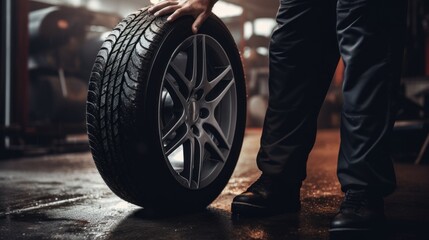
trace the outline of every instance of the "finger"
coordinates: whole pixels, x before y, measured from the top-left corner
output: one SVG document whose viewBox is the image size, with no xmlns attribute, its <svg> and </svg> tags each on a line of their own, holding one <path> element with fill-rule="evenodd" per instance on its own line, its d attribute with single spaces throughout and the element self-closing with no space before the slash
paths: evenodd
<svg viewBox="0 0 429 240">
<path fill-rule="evenodd" d="M 181 6 L 179 5 L 171 5 L 173 6 L 169 6 L 162 9 L 154 13 L 155 16 L 161 16 L 169 14 L 174 12 L 181 8 Z"/>
<path fill-rule="evenodd" d="M 171 22 L 184 15 L 189 15 L 189 10 L 187 8 L 181 7 L 182 8 L 178 9 L 172 14 L 167 18 L 168 19 L 166 20 Z"/>
<path fill-rule="evenodd" d="M 208 13 L 204 12 L 200 14 L 199 14 L 194 22 L 192 26 L 192 30 L 195 35 L 198 31 L 200 27 L 208 17 L 209 15 Z"/>
<path fill-rule="evenodd" d="M 153 6 L 148 9 L 149 13 L 155 13 L 164 8 L 168 6 L 174 5 L 178 5 L 178 1 L 163 1 L 161 2 L 160 2 Z"/>
<path fill-rule="evenodd" d="M 176 5 L 180 3 L 177 1 L 162 1 L 154 5 L 150 8 L 149 7 L 149 12 L 154 12 L 158 11 L 163 8 L 167 6 L 174 5 Z"/>
</svg>

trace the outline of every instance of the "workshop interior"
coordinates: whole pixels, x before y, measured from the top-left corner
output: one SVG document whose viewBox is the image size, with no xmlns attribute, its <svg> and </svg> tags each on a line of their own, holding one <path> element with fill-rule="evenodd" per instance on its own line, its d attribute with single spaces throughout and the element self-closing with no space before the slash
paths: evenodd
<svg viewBox="0 0 429 240">
<path fill-rule="evenodd" d="M 12 1 L 10 6 L 5 6 L 7 1 L 3 1 L 2 12 L 1 77 L 0 88 L 1 94 L 0 115 L 0 158 L 4 158 L 73 151 L 87 151 L 85 118 L 85 105 L 89 78 L 95 57 L 104 40 L 115 25 L 125 16 L 150 1 L 128 1 L 124 3 L 115 1 L 77 0 L 63 1 L 47 0 L 45 1 Z M 428 2 L 414 0 L 409 2 L 406 43 L 404 54 L 401 93 L 392 145 L 396 159 L 413 158 L 418 163 L 428 158 L 427 147 L 429 104 L 429 21 Z M 277 10 L 277 1 L 267 1 L 262 9 L 258 3 L 234 0 L 224 2 L 220 1 L 213 11 L 225 22 L 241 52 L 245 72 L 248 98 L 247 117 L 247 128 L 260 128 L 263 123 L 268 96 L 268 56 L 269 38 L 276 25 L 274 17 Z M 320 114 L 318 124 L 318 128 L 338 128 L 340 123 L 342 71 L 344 67 L 340 61 Z"/>
<path fill-rule="evenodd" d="M 87 129 L 87 105 L 90 76 L 99 50 L 117 24 L 131 13 L 141 8 L 159 2 L 155 0 L 1 0 L 0 77 L 0 166 L 11 166 L 17 162 L 18 169 L 35 159 L 51 159 L 40 168 L 49 169 L 55 165 L 54 157 L 85 154 L 89 155 L 90 150 Z M 394 130 L 390 138 L 391 151 L 393 162 L 423 169 L 429 162 L 429 1 L 421 0 L 409 0 L 401 83 Z M 278 8 L 278 0 L 253 1 L 239 0 L 220 0 L 215 6 L 213 11 L 227 27 L 240 53 L 244 72 L 247 97 L 245 124 L 246 129 L 245 142 L 247 134 L 260 131 L 263 125 L 269 97 L 268 84 L 269 68 L 268 64 L 270 37 L 277 24 L 275 18 Z M 339 132 L 342 103 L 342 86 L 344 66 L 340 59 L 318 119 L 318 127 L 320 131 Z M 8 204 L 13 207 L 9 210 L 0 209 L 0 218 L 20 212 L 19 208 L 14 212 L 13 204 Z M 124 219 L 125 225 L 118 224 L 119 232 L 113 232 L 111 236 L 121 237 L 120 233 L 127 230 L 128 223 Z M 12 170 L 11 175 L 0 176 L 0 180 L 9 181 L 14 179 Z M 11 236 L 20 232 L 0 227 L 0 231 L 10 231 Z M 66 199 L 84 199 L 71 194 Z M 0 199 L 0 207 L 7 206 Z M 22 209 L 32 209 L 33 204 Z M 259 144 L 259 138 L 251 144 Z M 230 180 L 236 183 L 240 180 Z M 242 153 L 247 150 L 244 146 Z"/>
</svg>

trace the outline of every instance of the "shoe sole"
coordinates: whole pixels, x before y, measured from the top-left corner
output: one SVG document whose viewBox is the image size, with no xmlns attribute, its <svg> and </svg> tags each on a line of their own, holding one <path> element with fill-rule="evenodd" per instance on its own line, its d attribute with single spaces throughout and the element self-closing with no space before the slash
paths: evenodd
<svg viewBox="0 0 429 240">
<path fill-rule="evenodd" d="M 386 234 L 382 229 L 362 228 L 335 228 L 333 229 L 329 229 L 330 239 L 331 240 L 345 240 L 343 239 L 352 240 L 359 240 L 366 239 L 370 240 L 375 239 L 379 240 L 380 239 L 386 239 Z"/>
<path fill-rule="evenodd" d="M 300 210 L 300 206 L 293 208 L 287 209 L 271 208 L 264 206 L 246 203 L 244 202 L 234 202 L 231 204 L 231 208 L 232 214 L 236 215 L 251 216 L 267 216 L 285 213 L 292 213 L 297 212 Z"/>
<path fill-rule="evenodd" d="M 238 215 L 255 216 L 260 215 L 264 215 L 269 214 L 268 208 L 264 206 L 256 205 L 247 203 L 235 202 L 231 204 L 231 210 L 233 214 Z"/>
<path fill-rule="evenodd" d="M 329 232 L 352 232 L 350 231 L 363 232 L 372 231 L 372 229 L 366 228 L 335 228 L 333 229 L 329 229 Z"/>
</svg>

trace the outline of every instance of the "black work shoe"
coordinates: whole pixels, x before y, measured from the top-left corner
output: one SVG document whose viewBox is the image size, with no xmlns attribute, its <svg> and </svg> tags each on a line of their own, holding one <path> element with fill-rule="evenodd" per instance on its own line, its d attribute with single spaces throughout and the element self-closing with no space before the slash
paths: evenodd
<svg viewBox="0 0 429 240">
<path fill-rule="evenodd" d="M 330 231 L 331 233 L 340 232 L 353 232 L 376 231 L 381 230 L 385 222 L 383 198 L 373 196 L 364 191 L 356 191 L 350 190 L 346 192 L 345 198 L 340 207 L 340 210 L 331 222 Z"/>
<path fill-rule="evenodd" d="M 277 179 L 263 175 L 255 182 L 244 192 L 234 198 L 231 206 L 233 214 L 246 215 L 250 216 L 254 215 L 258 216 L 265 215 L 271 215 L 289 212 L 297 212 L 300 208 L 300 184 L 296 186 L 288 186 L 281 181 Z"/>
</svg>

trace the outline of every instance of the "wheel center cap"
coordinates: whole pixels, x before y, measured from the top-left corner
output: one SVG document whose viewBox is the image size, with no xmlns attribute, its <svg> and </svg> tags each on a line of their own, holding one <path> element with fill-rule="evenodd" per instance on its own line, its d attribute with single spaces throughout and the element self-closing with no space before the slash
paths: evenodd
<svg viewBox="0 0 429 240">
<path fill-rule="evenodd" d="M 192 98 L 188 104 L 188 115 L 187 119 L 191 122 L 194 123 L 198 121 L 199 117 L 199 106 L 196 100 Z"/>
</svg>

